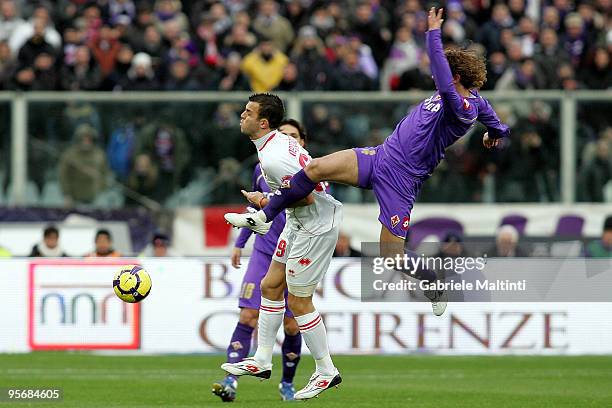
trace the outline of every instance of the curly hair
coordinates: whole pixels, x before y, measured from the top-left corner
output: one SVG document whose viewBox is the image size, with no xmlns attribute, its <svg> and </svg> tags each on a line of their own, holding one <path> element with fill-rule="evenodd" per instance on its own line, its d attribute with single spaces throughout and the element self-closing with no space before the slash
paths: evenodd
<svg viewBox="0 0 612 408">
<path fill-rule="evenodd" d="M 459 75 L 461 84 L 468 89 L 481 88 L 486 81 L 487 72 L 484 58 L 478 56 L 475 52 L 461 49 L 446 49 L 445 54 L 447 59 L 453 76 Z"/>
</svg>

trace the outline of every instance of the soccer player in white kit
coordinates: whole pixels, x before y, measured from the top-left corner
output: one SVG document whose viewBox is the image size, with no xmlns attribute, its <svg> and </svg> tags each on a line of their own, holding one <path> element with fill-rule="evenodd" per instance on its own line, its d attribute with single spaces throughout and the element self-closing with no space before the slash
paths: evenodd
<svg viewBox="0 0 612 408">
<path fill-rule="evenodd" d="M 296 400 L 309 399 L 342 382 L 339 372 L 333 363 L 329 353 L 326 330 L 320 315 L 312 303 L 313 293 L 329 266 L 337 240 L 342 213 L 342 204 L 326 193 L 324 184 L 319 184 L 309 196 L 287 209 L 287 219 L 285 227 L 279 238 L 269 270 L 261 283 L 262 296 L 258 324 L 258 347 L 254 356 L 236 363 L 224 363 L 221 368 L 234 375 L 251 375 L 262 378 L 269 378 L 271 374 L 273 348 L 278 330 L 282 323 L 285 310 L 284 289 L 288 289 L 287 303 L 297 322 L 302 336 L 316 363 L 316 370 L 305 387 L 294 394 Z M 290 186 L 291 177 L 311 161 L 309 154 L 295 139 L 281 133 L 277 129 L 285 115 L 283 103 L 278 96 L 270 94 L 256 94 L 251 96 L 241 116 L 240 127 L 243 134 L 249 137 L 255 145 L 265 180 L 273 192 Z M 263 208 L 268 200 L 261 192 L 242 192 L 251 203 Z M 231 222 L 232 214 L 226 214 L 226 221 Z"/>
</svg>

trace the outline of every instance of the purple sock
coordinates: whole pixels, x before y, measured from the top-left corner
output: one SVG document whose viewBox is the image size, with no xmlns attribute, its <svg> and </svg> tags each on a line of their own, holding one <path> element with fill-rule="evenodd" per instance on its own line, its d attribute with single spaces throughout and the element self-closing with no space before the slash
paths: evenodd
<svg viewBox="0 0 612 408">
<path fill-rule="evenodd" d="M 282 346 L 282 351 L 283 371 L 282 382 L 293 383 L 293 381 L 300 358 L 302 343 L 302 337 L 300 333 L 292 336 L 285 333 L 284 340 Z"/>
<path fill-rule="evenodd" d="M 238 322 L 234 331 L 229 345 L 227 349 L 227 363 L 233 363 L 238 362 L 247 357 L 250 350 L 252 334 L 254 330 L 252 327 Z M 235 378 L 230 375 L 229 377 Z"/>
<path fill-rule="evenodd" d="M 310 179 L 302 169 L 290 179 L 290 188 L 281 188 L 277 190 L 277 194 L 273 195 L 268 203 L 263 210 L 266 215 L 268 221 L 272 220 L 282 211 L 294 203 L 308 196 L 309 193 L 314 190 L 317 184 Z"/>
</svg>

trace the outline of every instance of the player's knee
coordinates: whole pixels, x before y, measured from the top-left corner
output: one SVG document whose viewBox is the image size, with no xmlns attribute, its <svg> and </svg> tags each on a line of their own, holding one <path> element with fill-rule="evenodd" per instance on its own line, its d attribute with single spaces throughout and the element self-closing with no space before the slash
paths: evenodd
<svg viewBox="0 0 612 408">
<path fill-rule="evenodd" d="M 257 326 L 259 311 L 255 309 L 243 308 L 242 308 L 240 312 L 239 321 L 242 324 L 247 325 L 254 328 Z"/>
<path fill-rule="evenodd" d="M 313 182 L 317 182 L 321 181 L 323 176 L 322 171 L 323 173 L 322 159 L 318 158 L 314 158 L 308 165 L 304 170 L 308 176 Z"/>
<path fill-rule="evenodd" d="M 305 297 L 297 295 L 290 293 L 287 300 L 289 308 L 295 316 L 300 316 L 312 312 L 313 307 L 312 302 L 312 296 Z"/>
<path fill-rule="evenodd" d="M 284 329 L 285 333 L 291 336 L 296 336 L 299 332 L 299 328 L 297 322 L 294 318 L 285 318 L 284 323 Z"/>
<path fill-rule="evenodd" d="M 261 292 L 263 297 L 270 300 L 281 300 L 284 296 L 284 286 L 273 280 L 268 279 L 265 277 L 261 280 L 260 286 Z"/>
</svg>

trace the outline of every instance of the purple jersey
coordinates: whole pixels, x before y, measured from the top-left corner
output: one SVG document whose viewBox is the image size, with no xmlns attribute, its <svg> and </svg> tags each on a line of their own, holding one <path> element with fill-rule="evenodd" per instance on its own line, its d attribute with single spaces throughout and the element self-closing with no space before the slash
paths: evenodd
<svg viewBox="0 0 612 408">
<path fill-rule="evenodd" d="M 257 235 L 255 240 L 254 249 L 271 256 L 275 251 L 278 239 L 285 225 L 286 217 L 284 210 L 273 221 L 270 231 L 264 235 Z M 262 174 L 260 164 L 258 163 L 253 172 L 252 187 L 252 191 L 259 191 L 264 193 L 268 193 L 271 191 Z M 236 240 L 235 247 L 243 249 L 253 231 L 247 228 L 242 228 L 238 237 Z"/>
<path fill-rule="evenodd" d="M 406 170 L 408 174 L 423 180 L 429 176 L 444 157 L 445 149 L 467 133 L 477 120 L 486 125 L 491 139 L 509 136 L 509 128 L 501 123 L 488 101 L 473 90 L 467 99 L 458 93 L 453 83 L 453 77 L 443 50 L 440 29 L 427 31 L 427 48 L 431 63 L 431 70 L 438 91 L 414 108 L 398 124 L 393 132 L 384 142 L 384 150 L 394 164 Z"/>
</svg>

